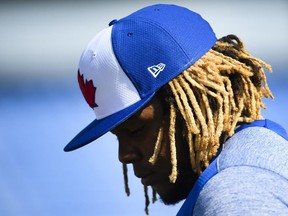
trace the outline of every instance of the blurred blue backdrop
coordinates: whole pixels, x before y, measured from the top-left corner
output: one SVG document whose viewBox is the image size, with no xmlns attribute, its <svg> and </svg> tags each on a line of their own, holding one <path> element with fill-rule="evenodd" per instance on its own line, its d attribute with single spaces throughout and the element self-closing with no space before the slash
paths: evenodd
<svg viewBox="0 0 288 216">
<path fill-rule="evenodd" d="M 267 109 L 262 112 L 264 116 L 278 122 L 288 129 L 287 105 L 288 85 L 287 63 L 288 59 L 288 3 L 284 0 L 267 1 L 205 0 L 183 1 L 135 1 L 131 0 L 121 1 L 107 1 L 18 1 L 0 2 L 0 9 L 0 138 L 0 216 L 45 216 L 144 215 L 144 193 L 140 181 L 133 176 L 133 171 L 131 167 L 129 171 L 130 197 L 126 199 L 121 166 L 117 159 L 117 139 L 108 133 L 92 144 L 73 152 L 64 154 L 63 148 L 78 132 L 94 119 L 94 113 L 86 104 L 78 88 L 76 75 L 79 57 L 87 42 L 113 19 L 118 19 L 144 6 L 156 3 L 176 3 L 198 12 L 210 22 L 218 37 L 233 33 L 242 38 L 249 52 L 271 64 L 274 69 L 272 74 L 266 74 L 276 100 L 265 100 Z M 166 206 L 158 202 L 150 207 L 150 215 L 175 215 L 181 204 Z"/>
</svg>

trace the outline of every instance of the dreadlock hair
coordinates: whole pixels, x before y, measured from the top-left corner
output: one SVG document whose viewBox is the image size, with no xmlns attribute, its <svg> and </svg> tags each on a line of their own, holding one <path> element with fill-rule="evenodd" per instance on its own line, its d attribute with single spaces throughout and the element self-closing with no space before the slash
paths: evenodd
<svg viewBox="0 0 288 216">
<path fill-rule="evenodd" d="M 169 133 L 171 157 L 172 169 L 169 178 L 173 184 L 177 179 L 177 155 L 175 139 L 175 133 L 176 119 L 180 119 L 183 124 L 184 131 L 183 135 L 189 147 L 190 159 L 192 170 L 199 175 L 209 166 L 209 162 L 216 154 L 220 146 L 227 138 L 232 136 L 236 127 L 242 123 L 249 123 L 258 119 L 262 119 L 261 112 L 261 108 L 266 108 L 262 100 L 263 97 L 269 98 L 274 98 L 267 84 L 264 69 L 272 71 L 271 66 L 263 61 L 254 57 L 246 51 L 241 40 L 236 35 L 228 35 L 218 40 L 212 48 L 196 62 L 172 80 L 160 90 L 165 96 L 165 101 L 170 109 L 170 122 Z M 154 151 L 149 161 L 150 163 L 155 164 L 161 148 L 163 133 L 163 128 L 160 128 Z M 148 209 L 149 199 L 145 191 L 146 205 L 145 209 Z"/>
</svg>

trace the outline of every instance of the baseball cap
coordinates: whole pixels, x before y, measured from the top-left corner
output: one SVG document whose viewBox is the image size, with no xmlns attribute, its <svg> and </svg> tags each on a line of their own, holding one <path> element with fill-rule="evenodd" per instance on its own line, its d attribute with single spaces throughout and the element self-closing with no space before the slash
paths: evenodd
<svg viewBox="0 0 288 216">
<path fill-rule="evenodd" d="M 145 105 L 155 94 L 160 88 L 194 63 L 206 53 L 215 43 L 217 39 L 209 23 L 198 14 L 186 8 L 180 6 L 167 4 L 156 4 L 141 9 L 121 19 L 110 22 L 109 26 L 101 31 L 90 41 L 80 57 L 78 72 L 78 80 L 80 88 L 86 101 L 95 113 L 96 119 L 93 121 L 69 142 L 64 149 L 64 151 L 71 151 L 90 143 L 106 133 L 124 121 Z"/>
</svg>

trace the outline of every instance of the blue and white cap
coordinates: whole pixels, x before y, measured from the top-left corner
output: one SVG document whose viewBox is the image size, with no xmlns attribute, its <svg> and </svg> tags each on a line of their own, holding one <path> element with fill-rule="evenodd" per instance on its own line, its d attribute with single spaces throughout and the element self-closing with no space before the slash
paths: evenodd
<svg viewBox="0 0 288 216">
<path fill-rule="evenodd" d="M 80 132 L 64 149 L 64 151 L 71 151 L 81 147 L 95 140 L 121 123 L 132 115 L 146 104 L 155 95 L 156 91 L 190 66 L 205 54 L 215 43 L 217 39 L 213 31 L 208 22 L 203 19 L 200 15 L 186 8 L 173 5 L 159 4 L 146 7 L 135 12 L 119 20 L 112 21 L 107 28 L 98 33 L 90 42 L 82 54 L 79 65 L 78 75 L 78 79 L 81 90 L 88 104 L 95 111 L 96 119 Z"/>
</svg>

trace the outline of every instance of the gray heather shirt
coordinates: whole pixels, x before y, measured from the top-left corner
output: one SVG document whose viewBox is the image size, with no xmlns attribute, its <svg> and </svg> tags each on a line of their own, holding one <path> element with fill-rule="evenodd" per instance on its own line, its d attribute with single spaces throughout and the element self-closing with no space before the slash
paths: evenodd
<svg viewBox="0 0 288 216">
<path fill-rule="evenodd" d="M 288 142 L 283 138 L 274 132 L 266 128 L 260 127 L 250 127 L 240 131 L 233 136 L 224 144 L 222 152 L 216 159 L 217 174 L 212 177 L 204 186 L 199 195 L 194 208 L 193 215 L 199 216 L 256 215 L 262 216 L 271 215 L 275 215 L 279 216 L 284 215 L 288 216 Z"/>
</svg>

